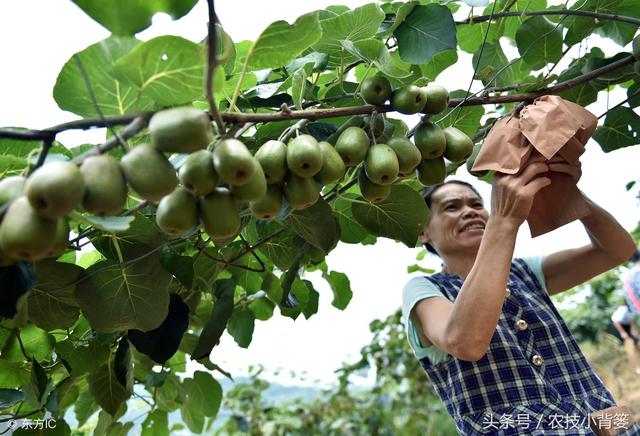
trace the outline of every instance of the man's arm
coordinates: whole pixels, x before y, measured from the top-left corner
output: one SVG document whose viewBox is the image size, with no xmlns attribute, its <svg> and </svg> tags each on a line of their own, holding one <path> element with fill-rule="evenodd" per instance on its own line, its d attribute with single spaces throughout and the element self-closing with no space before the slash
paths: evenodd
<svg viewBox="0 0 640 436">
<path fill-rule="evenodd" d="M 542 260 L 542 268 L 549 294 L 553 295 L 567 290 L 592 278 L 628 260 L 636 248 L 634 242 L 626 230 L 606 211 L 585 196 L 588 205 L 591 213 L 581 220 L 590 239 L 590 244 L 578 248 L 564 250 L 545 256 Z"/>
</svg>

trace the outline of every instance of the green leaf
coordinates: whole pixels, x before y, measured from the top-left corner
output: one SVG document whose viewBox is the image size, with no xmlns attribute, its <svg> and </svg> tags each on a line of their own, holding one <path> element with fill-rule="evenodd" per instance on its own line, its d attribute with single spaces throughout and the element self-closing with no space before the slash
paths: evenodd
<svg viewBox="0 0 640 436">
<path fill-rule="evenodd" d="M 455 24 L 451 12 L 447 7 L 435 4 L 416 6 L 395 31 L 394 35 L 397 39 L 400 56 L 403 60 L 412 64 L 420 64 L 425 63 L 432 59 L 437 53 L 448 50 L 455 50 L 457 45 Z"/>
<path fill-rule="evenodd" d="M 161 324 L 167 315 L 169 300 L 168 286 L 172 277 L 163 270 L 158 261 L 153 258 L 146 258 L 140 261 L 126 265 L 122 265 L 109 260 L 102 261 L 95 264 L 87 270 L 87 274 L 90 278 L 79 283 L 75 292 L 77 300 L 84 314 L 94 328 L 107 333 L 131 329 L 146 331 L 153 330 Z"/>
<path fill-rule="evenodd" d="M 30 380 L 30 374 L 29 370 L 22 361 L 16 362 L 0 359 L 0 388 L 8 389 L 21 387 L 28 384 Z"/>
<path fill-rule="evenodd" d="M 291 25 L 284 21 L 277 21 L 271 24 L 262 32 L 248 52 L 248 67 L 252 70 L 257 70 L 283 66 L 295 58 L 306 49 L 318 41 L 322 34 L 317 13 L 310 13 L 300 17 Z"/>
<path fill-rule="evenodd" d="M 377 37 L 387 37 L 392 35 L 397 28 L 413 10 L 420 2 L 415 0 L 411 0 L 401 5 L 393 15 L 393 21 L 389 24 L 385 18 L 385 22 L 381 26 L 383 30 L 378 33 Z"/>
<path fill-rule="evenodd" d="M 251 342 L 253 334 L 255 322 L 255 316 L 251 310 L 241 308 L 237 308 L 233 313 L 228 322 L 227 330 L 234 339 L 237 344 L 242 348 L 247 348 Z"/>
<path fill-rule="evenodd" d="M 469 136 L 473 136 L 480 127 L 482 118 L 484 114 L 484 107 L 480 105 L 476 106 L 466 106 L 455 109 L 451 108 L 447 109 L 444 115 L 442 116 L 443 120 L 437 123 L 440 127 L 445 128 L 453 125 L 455 127 L 461 130 Z M 465 95 L 468 95 L 466 91 L 460 90 L 456 90 L 449 93 L 451 98 L 464 98 Z"/>
<path fill-rule="evenodd" d="M 319 306 L 319 294 L 314 288 L 312 283 L 308 280 L 301 281 L 304 283 L 308 290 L 308 296 L 307 301 L 302 312 L 306 319 L 308 319 L 312 316 L 317 313 Z"/>
<path fill-rule="evenodd" d="M 271 238 L 260 246 L 259 252 L 270 259 L 278 268 L 284 271 L 288 269 L 296 255 L 298 250 L 293 241 L 296 234 L 292 231 L 287 230 L 275 237 Z M 269 236 L 282 229 L 282 225 L 277 222 L 270 220 L 253 220 L 243 230 L 243 234 L 251 244 L 253 244 Z"/>
<path fill-rule="evenodd" d="M 73 2 L 96 21 L 116 35 L 133 35 L 145 29 L 151 25 L 153 16 L 157 13 L 162 12 L 168 14 L 174 19 L 180 18 L 188 13 L 198 1 L 196 0 L 116 0 L 110 3 L 107 8 L 101 0 L 73 0 Z"/>
<path fill-rule="evenodd" d="M 303 210 L 297 210 L 290 214 L 285 220 L 285 224 L 289 227 L 305 240 L 316 247 L 322 249 L 325 253 L 329 253 L 339 240 L 339 227 L 331 208 L 325 200 L 320 198 L 314 206 Z"/>
<path fill-rule="evenodd" d="M 194 276 L 193 286 L 200 291 L 210 291 L 213 284 L 217 278 L 218 274 L 223 270 L 224 265 L 212 258 L 219 258 L 220 254 L 218 250 L 212 247 L 207 247 L 203 252 L 203 254 L 197 257 L 193 264 Z"/>
<path fill-rule="evenodd" d="M 160 259 L 161 264 L 165 270 L 175 276 L 182 285 L 188 290 L 192 289 L 194 278 L 194 261 L 192 257 L 179 255 L 172 251 L 168 251 L 163 253 Z"/>
<path fill-rule="evenodd" d="M 522 16 L 508 17 L 502 20 L 499 20 L 500 27 L 502 28 L 502 35 L 498 34 L 494 41 L 500 37 L 503 36 L 513 41 L 515 41 L 517 31 L 524 21 L 525 21 L 530 17 L 523 15 Z M 509 9 L 510 12 L 521 12 L 539 10 L 543 10 L 547 8 L 547 4 L 546 0 L 516 0 Z M 489 5 L 485 10 L 485 14 L 489 14 L 491 5 Z M 496 24 L 493 22 L 492 27 Z M 509 1 L 510 5 L 513 2 Z"/>
<path fill-rule="evenodd" d="M 312 71 L 321 71 L 325 69 L 327 65 L 328 61 L 328 54 L 316 52 L 312 52 L 302 57 L 300 57 L 288 63 L 285 67 L 288 74 L 291 75 L 300 68 L 310 63 L 312 64 Z"/>
<path fill-rule="evenodd" d="M 134 216 L 107 216 L 103 217 L 99 216 L 89 216 L 83 215 L 77 212 L 72 212 L 71 215 L 74 220 L 84 223 L 104 232 L 111 233 L 118 233 L 127 231 L 130 227 L 135 218 Z"/>
<path fill-rule="evenodd" d="M 78 422 L 78 426 L 82 426 L 97 409 L 98 411 L 98 406 L 89 392 L 85 391 L 79 395 L 77 400 L 74 405 L 74 410 L 76 418 Z"/>
<path fill-rule="evenodd" d="M 140 42 L 134 38 L 112 36 L 87 48 L 76 54 L 82 63 L 87 75 L 100 110 L 103 115 L 110 115 L 123 114 L 140 110 L 151 109 L 154 103 L 144 96 L 139 96 L 136 88 L 116 78 L 112 67 L 116 61 L 134 48 Z M 85 117 L 96 116 L 97 112 L 89 94 L 77 63 L 72 57 L 63 67 L 57 78 L 53 93 L 54 99 L 60 108 Z"/>
<path fill-rule="evenodd" d="M 114 369 L 110 364 L 105 364 L 100 366 L 97 370 L 90 372 L 87 378 L 89 385 L 89 390 L 92 396 L 101 407 L 112 416 L 116 414 L 121 405 L 130 397 L 131 393 L 126 387 L 122 385 L 116 376 Z"/>
<path fill-rule="evenodd" d="M 202 46 L 180 37 L 167 35 L 154 38 L 137 46 L 127 54 L 118 59 L 114 66 L 114 73 L 117 78 L 137 87 L 140 96 L 152 99 L 160 106 L 169 106 L 190 103 L 202 94 L 205 60 L 204 50 Z"/>
<path fill-rule="evenodd" d="M 354 41 L 346 40 L 342 41 L 342 45 L 348 52 L 366 62 L 375 66 L 380 71 L 388 76 L 393 77 L 400 78 L 408 76 L 408 72 L 403 70 L 394 63 L 388 49 L 384 43 L 376 39 L 362 39 L 364 40 Z"/>
<path fill-rule="evenodd" d="M 324 274 L 324 278 L 329 284 L 333 292 L 334 296 L 332 303 L 333 306 L 343 311 L 348 305 L 353 295 L 350 285 L 349 279 L 347 275 L 340 272 L 332 271 L 328 274 Z"/>
<path fill-rule="evenodd" d="M 319 41 L 313 48 L 316 51 L 328 54 L 330 55 L 329 66 L 333 67 L 340 65 L 341 61 L 345 65 L 354 61 L 357 58 L 350 56 L 346 56 L 340 57 L 343 50 L 342 42 L 346 40 L 351 41 L 356 41 L 371 38 L 375 36 L 385 16 L 384 13 L 376 3 L 370 3 L 343 13 L 337 16 L 323 19 L 319 22 L 322 28 L 322 37 Z"/>
<path fill-rule="evenodd" d="M 640 116 L 634 112 L 631 108 L 622 106 L 613 109 L 608 113 L 605 119 L 604 125 L 598 127 L 594 133 L 593 137 L 599 144 L 603 151 L 607 153 L 620 148 L 636 145 L 640 143 Z"/>
<path fill-rule="evenodd" d="M 595 32 L 604 37 L 609 38 L 621 46 L 624 46 L 632 41 L 638 29 L 638 25 L 611 20 L 602 20 L 605 22 L 602 25 L 595 28 Z M 640 4 L 635 0 L 599 0 L 601 4 L 597 11 L 610 10 L 614 15 L 627 16 L 627 17 L 640 18 Z"/>
<path fill-rule="evenodd" d="M 189 430 L 196 434 L 198 434 L 202 432 L 204 426 L 204 422 L 205 418 L 203 414 L 198 412 L 190 407 L 185 403 L 183 403 L 180 408 L 180 414 L 184 422 L 187 426 Z"/>
<path fill-rule="evenodd" d="M 516 34 L 516 41 L 518 50 L 523 60 L 530 65 L 533 70 L 537 70 L 542 68 L 550 63 L 558 62 L 562 57 L 562 52 L 563 40 L 561 28 L 551 22 L 542 16 L 534 16 L 525 21 L 520 27 Z"/>
<path fill-rule="evenodd" d="M 37 327 L 36 325 L 29 323 L 21 328 L 19 332 L 26 354 L 37 361 L 50 361 L 55 341 L 54 337 L 46 331 Z M 2 352 L 3 358 L 11 361 L 18 362 L 24 359 L 18 340 L 14 336 L 9 338 Z"/>
<path fill-rule="evenodd" d="M 447 50 L 439 53 L 432 57 L 428 63 L 420 65 L 420 70 L 423 76 L 430 81 L 435 81 L 438 76 L 441 73 L 450 66 L 455 64 L 458 60 L 457 50 Z"/>
<path fill-rule="evenodd" d="M 90 347 L 78 346 L 77 347 L 69 340 L 64 340 L 66 341 L 58 342 L 55 346 L 55 350 L 58 357 L 62 358 L 70 368 L 70 374 L 74 377 L 80 376 L 87 372 L 89 368 L 89 362 L 95 359 L 98 356 L 92 355 Z"/>
<path fill-rule="evenodd" d="M 292 98 L 295 105 L 297 109 L 301 110 L 303 108 L 302 104 L 308 85 L 307 78 L 308 74 L 304 65 L 296 71 L 292 76 L 291 93 Z M 311 69 L 311 64 L 307 64 L 310 65 Z"/>
<path fill-rule="evenodd" d="M 486 43 L 495 43 L 495 41 L 499 39 L 499 24 L 492 22 L 490 26 L 485 21 L 480 23 L 457 25 L 457 39 L 460 49 L 469 53 L 473 53 L 477 51 L 485 40 L 485 35 L 488 30 L 489 33 L 486 38 Z M 501 21 L 506 19 L 505 17 Z"/>
<path fill-rule="evenodd" d="M 409 247 L 415 247 L 419 234 L 427 223 L 429 215 L 429 211 L 420 194 L 408 186 L 400 185 L 394 185 L 388 198 L 381 202 L 375 204 L 364 202 L 352 203 L 352 210 L 354 218 L 365 228 L 375 235 L 397 240 L 402 242 Z"/>
<path fill-rule="evenodd" d="M 222 389 L 220 385 L 209 373 L 202 371 L 195 371 L 193 377 L 184 380 L 183 384 L 186 396 L 185 406 L 207 417 L 214 418 L 217 414 L 220 407 L 222 396 Z"/>
<path fill-rule="evenodd" d="M 586 106 L 597 101 L 597 98 L 600 88 L 595 81 L 589 81 L 583 84 L 573 87 L 565 91 L 558 93 L 558 96 L 578 104 L 582 106 Z M 565 70 L 558 78 L 558 82 L 563 82 L 577 77 L 583 74 L 582 69 L 580 64 L 576 64 Z"/>
<path fill-rule="evenodd" d="M 120 384 L 125 387 L 127 391 L 132 392 L 134 378 L 132 367 L 132 354 L 130 345 L 128 341 L 125 337 L 122 337 L 119 342 L 114 358 L 113 365 L 113 369 L 115 376 Z"/>
<path fill-rule="evenodd" d="M 47 375 L 41 365 L 37 361 L 32 359 L 31 364 L 32 364 L 31 373 L 31 384 L 30 386 L 39 404 L 42 399 L 43 394 L 44 394 L 48 384 L 48 380 Z"/>
<path fill-rule="evenodd" d="M 474 67 L 478 65 L 476 73 L 476 78 L 481 80 L 485 86 L 507 86 L 512 84 L 515 80 L 515 75 L 513 66 L 509 65 L 509 61 L 503 51 L 499 41 L 496 41 L 496 44 L 485 44 L 483 48 L 479 48 L 474 55 L 472 60 Z"/>
<path fill-rule="evenodd" d="M 0 388 L 0 408 L 4 409 L 10 407 L 14 404 L 24 399 L 24 395 L 22 391 L 16 389 L 12 389 Z"/>
<path fill-rule="evenodd" d="M 210 318 L 200 334 L 197 345 L 192 353 L 191 358 L 195 360 L 208 357 L 212 350 L 218 343 L 225 329 L 233 311 L 234 305 L 235 281 L 231 279 L 220 279 L 215 284 L 215 289 L 216 301 L 211 312 Z"/>
<path fill-rule="evenodd" d="M 34 264 L 34 271 L 38 279 L 36 286 L 32 289 L 27 301 L 29 319 L 44 330 L 65 329 L 72 326 L 78 318 L 80 312 L 74 294 L 77 283 L 85 270 L 73 264 L 56 262 L 52 260 L 44 260 Z"/>
<path fill-rule="evenodd" d="M 157 409 L 152 412 L 148 414 L 146 418 L 142 424 L 142 436 L 168 436 L 170 435 L 169 431 L 168 418 L 167 412 Z"/>
<path fill-rule="evenodd" d="M 346 193 L 340 195 L 334 203 L 334 211 L 340 227 L 340 240 L 343 242 L 353 244 L 358 244 L 365 240 L 370 233 L 354 218 L 351 208 L 352 200 L 361 198 L 361 196 L 354 193 Z"/>
<path fill-rule="evenodd" d="M 275 306 L 273 302 L 266 298 L 258 298 L 250 302 L 248 306 L 253 313 L 256 319 L 263 321 L 270 319 L 273 315 L 273 313 Z"/>
</svg>

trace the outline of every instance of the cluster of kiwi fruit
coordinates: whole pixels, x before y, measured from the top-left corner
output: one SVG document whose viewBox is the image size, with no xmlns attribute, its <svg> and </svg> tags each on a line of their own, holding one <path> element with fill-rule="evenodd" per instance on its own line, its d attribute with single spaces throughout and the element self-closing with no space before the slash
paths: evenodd
<svg viewBox="0 0 640 436">
<path fill-rule="evenodd" d="M 334 144 L 316 140 L 312 135 L 300 134 L 286 144 L 279 140 L 270 140 L 261 145 L 254 154 L 237 138 L 222 139 L 214 145 L 211 119 L 206 112 L 192 107 L 178 107 L 156 112 L 149 121 L 150 143 L 135 146 L 119 160 L 107 154 L 92 155 L 84 159 L 80 165 L 69 161 L 52 161 L 35 170 L 29 177 L 11 176 L 0 180 L 0 213 L 5 211 L 0 226 L 0 265 L 19 260 L 31 261 L 58 256 L 67 249 L 69 234 L 68 215 L 76 208 L 98 216 L 116 216 L 124 210 L 130 188 L 142 198 L 157 205 L 156 222 L 164 232 L 176 236 L 188 234 L 200 223 L 204 231 L 214 240 L 224 240 L 236 235 L 241 225 L 240 208 L 248 208 L 258 219 L 273 219 L 281 212 L 284 198 L 292 209 L 299 210 L 313 206 L 319 199 L 322 186 L 337 182 L 345 175 L 347 168 L 363 164 L 358 175 L 358 183 L 363 197 L 370 202 L 380 202 L 389 195 L 390 187 L 397 179 L 415 172 L 420 181 L 427 186 L 442 181 L 445 176 L 444 158 L 459 163 L 471 154 L 474 145 L 465 134 L 452 127 L 443 129 L 428 121 L 422 121 L 415 131 L 414 143 L 403 137 L 392 137 L 384 143 L 376 143 L 374 131 L 352 126 L 342 130 Z M 394 109 L 402 113 L 439 113 L 447 107 L 449 97 L 446 89 L 434 85 L 422 88 L 411 85 L 392 91 L 388 80 L 381 76 L 363 80 L 360 92 L 367 103 L 380 105 L 390 99 Z M 189 154 L 177 171 L 163 153 Z"/>
<path fill-rule="evenodd" d="M 393 181 L 397 177 L 407 176 L 415 171 L 416 177 L 423 185 L 428 186 L 442 182 L 446 176 L 446 168 L 445 159 L 453 163 L 459 163 L 468 159 L 474 150 L 473 141 L 463 132 L 453 126 L 442 128 L 433 122 L 423 119 L 415 129 L 413 143 L 405 137 L 394 137 L 388 140 L 386 144 L 375 144 L 378 149 L 391 148 L 395 153 L 398 161 L 397 172 L 389 171 L 388 179 Z M 429 115 L 441 113 L 447 108 L 449 101 L 448 91 L 443 86 L 431 85 L 423 87 L 408 84 L 393 91 L 389 81 L 383 76 L 374 76 L 364 80 L 361 85 L 361 94 L 366 103 L 376 105 L 385 104 L 389 99 L 392 108 L 396 111 L 405 114 L 423 113 Z M 365 161 L 365 171 L 360 174 L 360 187 L 364 197 L 373 202 L 381 201 L 388 196 L 389 188 L 380 178 L 369 175 Z M 374 154 L 381 155 L 381 151 Z"/>
</svg>

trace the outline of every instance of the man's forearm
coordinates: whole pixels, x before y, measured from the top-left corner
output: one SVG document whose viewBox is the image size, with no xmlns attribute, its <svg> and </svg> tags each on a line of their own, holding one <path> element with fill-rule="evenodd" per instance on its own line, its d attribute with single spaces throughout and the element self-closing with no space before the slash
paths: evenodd
<svg viewBox="0 0 640 436">
<path fill-rule="evenodd" d="M 585 196 L 584 197 L 591 211 L 589 215 L 581 219 L 594 248 L 600 251 L 608 257 L 611 261 L 613 266 L 617 265 L 627 260 L 632 255 L 636 248 L 634 242 L 627 231 L 606 211 Z"/>
</svg>

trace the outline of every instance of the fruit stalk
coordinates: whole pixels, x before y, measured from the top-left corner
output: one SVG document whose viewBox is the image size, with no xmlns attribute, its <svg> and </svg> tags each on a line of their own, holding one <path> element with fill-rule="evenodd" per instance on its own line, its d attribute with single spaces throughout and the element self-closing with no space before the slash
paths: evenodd
<svg viewBox="0 0 640 436">
<path fill-rule="evenodd" d="M 208 57 L 205 80 L 206 95 L 211 115 L 215 121 L 220 134 L 224 134 L 225 131 L 224 122 L 217 108 L 213 95 L 213 81 L 214 71 L 217 65 L 217 56 L 216 33 L 215 24 L 217 20 L 215 9 L 214 0 L 207 0 L 209 20 L 208 21 L 208 32 L 207 41 Z"/>
</svg>

